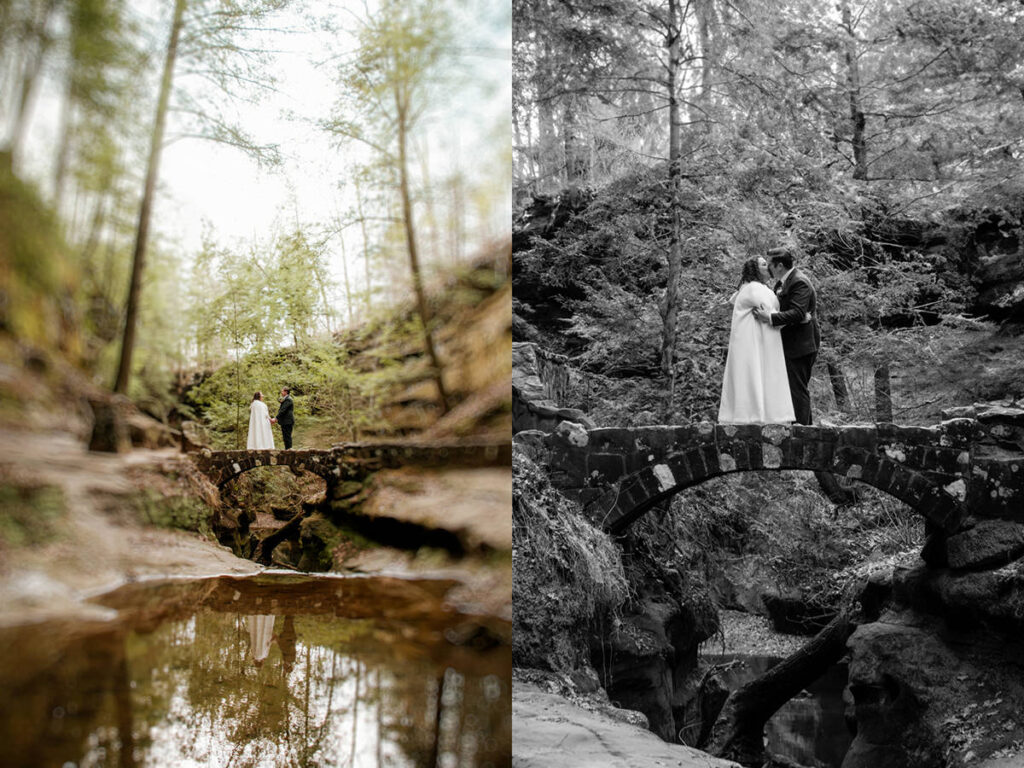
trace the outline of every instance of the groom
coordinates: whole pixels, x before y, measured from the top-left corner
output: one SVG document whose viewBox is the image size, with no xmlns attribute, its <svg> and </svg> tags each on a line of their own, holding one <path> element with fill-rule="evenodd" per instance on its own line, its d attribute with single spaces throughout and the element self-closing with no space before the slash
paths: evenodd
<svg viewBox="0 0 1024 768">
<path fill-rule="evenodd" d="M 813 286 L 806 275 L 794 267 L 792 253 L 785 248 L 776 248 L 768 251 L 770 273 L 778 282 L 775 289 L 781 305 L 779 311 L 767 312 L 754 308 L 753 313 L 758 320 L 776 327 L 781 326 L 781 335 L 790 390 L 797 424 L 811 425 L 811 407 L 809 389 L 809 382 L 820 344 L 820 332 L 816 317 L 816 294 Z M 809 312 L 810 321 L 804 321 Z"/>
<path fill-rule="evenodd" d="M 271 423 L 278 423 L 281 427 L 284 444 L 284 449 L 291 449 L 292 445 L 292 432 L 294 424 L 293 401 L 291 397 L 289 388 L 285 387 L 280 391 L 280 404 L 279 409 L 275 418 L 271 419 Z"/>
</svg>

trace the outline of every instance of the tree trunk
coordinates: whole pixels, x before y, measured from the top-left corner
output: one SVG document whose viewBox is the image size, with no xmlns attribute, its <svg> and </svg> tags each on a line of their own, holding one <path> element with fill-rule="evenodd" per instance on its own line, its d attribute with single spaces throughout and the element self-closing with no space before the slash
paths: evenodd
<svg viewBox="0 0 1024 768">
<path fill-rule="evenodd" d="M 131 375 L 131 365 L 134 348 L 137 320 L 149 225 L 157 178 L 167 112 L 179 39 L 187 0 L 176 0 L 174 14 L 165 59 L 149 156 L 143 196 L 141 203 L 133 255 L 132 271 L 125 317 L 125 326 L 118 371 L 114 391 L 126 394 Z"/>
<path fill-rule="evenodd" d="M 850 505 L 860 500 L 854 488 L 844 483 L 835 474 L 825 471 L 815 471 L 814 474 L 821 490 L 832 503 L 841 507 Z"/>
<path fill-rule="evenodd" d="M 431 183 L 429 157 L 429 149 L 427 143 L 417 146 L 422 176 L 422 183 L 424 191 L 424 200 L 427 210 L 427 216 L 430 226 L 430 241 L 433 261 L 438 264 L 442 259 L 442 251 L 435 200 L 435 195 Z"/>
<path fill-rule="evenodd" d="M 348 321 L 349 326 L 353 327 L 354 322 L 351 292 L 347 262 L 347 256 L 344 245 L 344 239 L 342 236 L 341 241 L 341 254 L 343 270 L 343 276 L 345 292 Z M 320 286 L 325 306 L 329 311 L 325 287 L 322 280 Z M 330 332 L 329 324 L 328 331 Z"/>
<path fill-rule="evenodd" d="M 253 553 L 252 559 L 256 562 L 263 565 L 270 565 L 273 551 L 279 544 L 293 536 L 298 536 L 303 520 L 312 513 L 306 510 L 302 510 L 297 513 L 283 526 L 274 531 L 259 541 Z"/>
<path fill-rule="evenodd" d="M 667 282 L 664 300 L 660 309 L 663 326 L 661 357 L 661 371 L 667 385 L 666 410 L 671 403 L 678 306 L 678 285 L 681 266 L 681 226 L 679 200 L 679 190 L 681 170 L 679 152 L 680 129 L 679 104 L 676 92 L 676 86 L 680 65 L 680 37 L 679 0 L 669 0 L 669 15 L 665 41 L 668 53 L 667 92 L 669 107 L 669 177 L 671 197 L 670 201 L 672 224 L 668 254 Z"/>
<path fill-rule="evenodd" d="M 579 127 L 579 121 L 577 116 L 575 98 L 567 95 L 564 100 L 562 118 L 562 139 L 565 161 L 565 174 L 566 184 L 570 187 L 575 187 L 587 180 L 589 173 L 588 153 L 586 148 L 580 146 Z"/>
<path fill-rule="evenodd" d="M 534 78 L 534 84 L 537 113 L 538 143 L 536 149 L 538 172 L 536 177 L 539 181 L 538 188 L 539 192 L 555 192 L 563 186 L 561 182 L 557 157 L 554 104 L 550 93 L 553 89 L 549 80 L 555 75 L 540 68 Z M 550 40 L 544 35 L 539 60 L 546 63 L 551 61 L 553 57 Z M 538 3 L 538 13 L 546 15 L 549 11 L 548 3 Z"/>
<path fill-rule="evenodd" d="M 366 291 L 366 309 L 369 313 L 372 305 L 371 270 L 369 250 L 369 244 L 366 225 L 366 221 L 363 209 L 362 195 L 358 176 L 355 176 L 355 182 L 357 213 L 359 218 L 362 238 L 365 267 Z"/>
<path fill-rule="evenodd" d="M 711 754 L 738 762 L 745 766 L 761 766 L 764 761 L 764 725 L 777 710 L 794 696 L 824 674 L 828 667 L 842 658 L 846 650 L 846 642 L 855 627 L 847 610 L 843 610 L 829 625 L 797 651 L 771 668 L 762 676 L 740 687 L 729 696 L 713 727 L 709 744 L 704 749 Z"/>
<path fill-rule="evenodd" d="M 432 367 L 440 401 L 442 417 L 449 409 L 448 395 L 443 382 L 443 369 L 435 347 L 430 325 L 430 316 L 423 286 L 419 261 L 408 176 L 406 107 L 399 93 L 399 87 L 396 83 L 394 95 L 397 115 L 398 160 L 402 213 L 414 290 L 416 297 L 418 312 L 423 329 L 425 347 Z"/>
<path fill-rule="evenodd" d="M 718 55 L 715 43 L 714 29 L 716 25 L 715 10 L 715 0 L 698 0 L 693 6 L 695 11 L 700 48 L 701 59 L 700 63 L 701 69 L 700 90 L 697 99 L 698 106 L 704 110 L 699 125 L 706 133 L 710 128 L 710 112 L 714 101 L 713 76 L 718 60 Z"/>
<path fill-rule="evenodd" d="M 879 366 L 875 371 L 874 377 L 875 420 L 879 423 L 893 423 L 893 417 L 890 370 L 888 363 Z"/>
<path fill-rule="evenodd" d="M 827 363 L 827 369 L 837 409 L 841 411 L 847 410 L 849 406 L 849 392 L 846 380 L 844 375 L 838 364 L 831 361 Z"/>
<path fill-rule="evenodd" d="M 31 99 L 42 68 L 42 63 L 51 44 L 51 41 L 46 31 L 51 16 L 57 4 L 55 0 L 48 0 L 41 8 L 41 15 L 35 19 L 36 44 L 31 53 L 27 55 L 23 72 L 10 135 L 8 139 L 7 148 L 11 153 L 14 165 L 17 166 L 17 158 L 28 121 Z"/>
<path fill-rule="evenodd" d="M 863 111 L 860 82 L 858 54 L 850 7 L 848 0 L 843 0 L 841 5 L 842 21 L 841 25 L 847 36 L 845 44 L 845 58 L 849 106 L 852 132 L 851 143 L 854 159 L 853 179 L 867 180 L 867 160 L 866 117 Z"/>
<path fill-rule="evenodd" d="M 457 173 L 450 182 L 451 197 L 450 208 L 451 213 L 450 217 L 451 247 L 453 255 L 453 260 L 456 265 L 461 262 L 464 250 L 465 230 L 465 221 L 464 217 L 465 199 L 462 173 Z"/>
<path fill-rule="evenodd" d="M 66 181 L 71 142 L 72 106 L 72 75 L 68 74 L 67 85 L 61 103 L 59 123 L 59 138 L 56 163 L 54 173 L 54 209 L 60 214 L 62 208 Z"/>
</svg>

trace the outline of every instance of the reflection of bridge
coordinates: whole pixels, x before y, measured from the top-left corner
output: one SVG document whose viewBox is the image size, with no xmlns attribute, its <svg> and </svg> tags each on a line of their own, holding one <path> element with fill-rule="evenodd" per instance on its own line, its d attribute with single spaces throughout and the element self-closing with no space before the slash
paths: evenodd
<svg viewBox="0 0 1024 768">
<path fill-rule="evenodd" d="M 427 443 L 410 443 L 360 443 L 344 444 L 321 450 L 273 450 L 203 451 L 192 455 L 200 471 L 219 486 L 254 468 L 271 466 L 286 467 L 295 471 L 307 471 L 324 478 L 329 486 L 343 480 L 361 479 L 369 473 L 383 469 L 411 466 L 444 468 L 449 467 L 509 466 L 511 459 L 510 445 L 506 442 L 498 443 L 439 442 Z"/>
<path fill-rule="evenodd" d="M 938 528 L 950 534 L 960 529 L 968 515 L 1024 521 L 1024 422 L 1015 416 L 1007 420 L 990 414 L 976 418 L 957 418 L 932 427 L 912 427 L 883 424 L 868 426 L 738 425 L 706 423 L 678 426 L 589 429 L 564 421 L 552 435 L 534 433 L 553 484 L 568 495 L 576 497 L 606 529 L 618 533 L 654 506 L 682 490 L 727 473 L 754 470 L 804 470 L 825 471 L 867 483 L 905 502 Z"/>
</svg>

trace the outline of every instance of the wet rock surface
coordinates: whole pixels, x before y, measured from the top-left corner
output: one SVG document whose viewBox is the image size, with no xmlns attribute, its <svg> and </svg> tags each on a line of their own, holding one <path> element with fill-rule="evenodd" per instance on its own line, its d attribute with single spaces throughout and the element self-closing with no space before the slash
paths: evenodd
<svg viewBox="0 0 1024 768">
<path fill-rule="evenodd" d="M 738 764 L 715 758 L 697 750 L 680 745 L 666 743 L 649 731 L 604 712 L 585 709 L 554 693 L 548 692 L 536 685 L 517 681 L 513 687 L 513 721 L 514 725 L 513 764 L 516 768 L 548 768 L 553 765 L 569 768 L 592 768 L 597 765 L 612 768 L 647 768 L 673 766 L 677 768 L 738 768 Z"/>
</svg>

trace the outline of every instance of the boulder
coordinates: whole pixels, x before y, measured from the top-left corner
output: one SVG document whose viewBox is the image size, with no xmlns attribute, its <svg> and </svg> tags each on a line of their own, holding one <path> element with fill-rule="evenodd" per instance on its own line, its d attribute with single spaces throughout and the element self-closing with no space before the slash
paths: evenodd
<svg viewBox="0 0 1024 768">
<path fill-rule="evenodd" d="M 640 612 L 622 616 L 618 624 L 590 650 L 593 662 L 602 675 L 602 681 L 611 701 L 618 707 L 640 711 L 647 717 L 652 731 L 666 741 L 674 741 L 675 727 L 672 702 L 674 649 L 668 639 L 667 624 L 673 612 L 671 606 L 645 601 Z"/>
<path fill-rule="evenodd" d="M 135 412 L 128 415 L 127 419 L 132 445 L 145 448 L 153 449 L 165 447 L 177 447 L 181 442 L 182 437 L 181 432 L 145 414 Z"/>
<path fill-rule="evenodd" d="M 526 430 L 540 430 L 546 432 L 552 432 L 562 421 L 569 421 L 582 424 L 588 428 L 593 428 L 597 425 L 581 410 L 569 408 L 560 408 L 545 402 L 537 402 L 531 401 L 524 397 L 518 388 L 514 384 L 513 389 L 513 434 Z"/>
<path fill-rule="evenodd" d="M 843 763 L 843 768 L 921 768 L 945 765 L 940 734 L 941 721 L 934 718 L 937 711 L 950 712 L 949 693 L 963 685 L 950 685 L 962 671 L 960 661 L 928 628 L 916 626 L 913 620 L 889 621 L 860 626 L 847 642 L 852 654 L 848 683 L 854 702 L 857 732 Z"/>
<path fill-rule="evenodd" d="M 1024 525 L 1015 522 L 985 519 L 977 521 L 973 526 L 948 537 L 946 544 L 947 559 L 949 567 L 955 570 L 978 570 L 1002 566 L 1024 555 Z"/>
<path fill-rule="evenodd" d="M 715 631 L 708 613 L 710 602 L 679 594 L 682 583 L 673 584 L 672 574 L 666 574 L 666 583 L 653 591 L 661 593 L 640 602 L 634 610 L 621 616 L 619 622 L 601 637 L 595 637 L 591 643 L 591 662 L 598 671 L 610 699 L 617 706 L 641 712 L 646 716 L 652 731 L 666 740 L 675 742 L 682 723 L 677 721 L 676 714 L 689 711 L 696 692 L 696 681 L 692 679 L 696 671 L 698 647 Z"/>
<path fill-rule="evenodd" d="M 545 439 L 546 433 L 540 430 L 524 430 L 513 435 L 513 447 L 534 462 L 540 462 L 547 452 L 545 444 Z"/>
<path fill-rule="evenodd" d="M 282 505 L 273 504 L 270 508 L 271 515 L 277 520 L 282 521 L 287 521 L 292 519 L 295 515 L 296 511 L 293 507 Z"/>
<path fill-rule="evenodd" d="M 1024 705 L 1024 677 L 1021 673 L 1020 633 L 1024 628 L 1020 607 L 1024 602 L 1024 563 L 1020 560 L 994 571 L 937 571 L 924 565 L 892 572 L 892 599 L 875 622 L 860 625 L 849 640 L 849 684 L 857 735 L 843 763 L 843 768 L 929 768 L 933 766 L 998 765 L 987 760 L 1011 754 L 1019 761 L 1024 732 L 1018 713 Z"/>
<path fill-rule="evenodd" d="M 515 388 L 519 390 L 520 396 L 530 402 L 555 405 L 544 385 L 540 376 L 540 367 L 537 357 L 537 345 L 530 343 L 519 342 L 513 343 L 512 362 L 513 366 L 512 383 Z"/>
<path fill-rule="evenodd" d="M 210 442 L 205 429 L 202 425 L 194 421 L 184 421 L 181 426 L 181 444 L 183 452 L 197 452 L 210 447 Z"/>
</svg>

